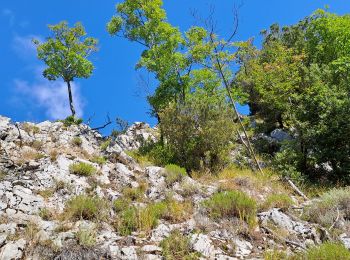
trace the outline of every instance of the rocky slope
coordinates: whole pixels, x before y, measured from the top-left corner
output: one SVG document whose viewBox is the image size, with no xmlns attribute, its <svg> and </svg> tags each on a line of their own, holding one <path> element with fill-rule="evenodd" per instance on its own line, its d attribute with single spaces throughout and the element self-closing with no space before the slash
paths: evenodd
<svg viewBox="0 0 350 260">
<path fill-rule="evenodd" d="M 271 249 L 281 249 L 287 252 L 301 251 L 310 246 L 319 244 L 328 237 L 327 230 L 317 225 L 303 221 L 297 217 L 304 201 L 292 195 L 293 205 L 288 212 L 277 208 L 267 208 L 256 215 L 256 225 L 252 228 L 236 217 L 221 219 L 210 218 L 202 203 L 224 187 L 243 191 L 262 203 L 270 194 L 289 193 L 282 184 L 272 185 L 270 179 L 262 179 L 259 183 L 248 175 L 225 178 L 207 179 L 203 178 L 193 179 L 187 176 L 169 183 L 166 178 L 165 168 L 141 165 L 128 155 L 128 150 L 137 149 L 143 139 L 156 139 L 155 130 L 142 123 L 136 123 L 123 135 L 109 142 L 85 125 L 65 127 L 61 122 L 44 122 L 39 124 L 25 123 L 12 123 L 9 118 L 0 117 L 0 259 L 163 259 L 165 253 L 161 242 L 176 231 L 188 239 L 191 252 L 203 259 L 262 259 L 265 251 Z M 118 229 L 120 216 L 115 202 L 127 196 L 131 199 L 123 207 L 134 205 L 138 208 L 145 208 L 149 205 L 163 201 L 172 201 L 173 205 L 183 205 L 176 210 L 145 228 L 133 230 L 129 234 Z M 70 216 L 68 208 L 72 210 L 73 200 L 80 195 L 98 200 L 101 204 L 96 206 L 99 212 L 92 217 L 82 211 L 79 217 Z M 88 176 L 74 174 L 70 166 L 81 162 L 93 166 L 94 173 Z M 186 203 L 192 204 L 180 216 L 174 217 Z"/>
</svg>

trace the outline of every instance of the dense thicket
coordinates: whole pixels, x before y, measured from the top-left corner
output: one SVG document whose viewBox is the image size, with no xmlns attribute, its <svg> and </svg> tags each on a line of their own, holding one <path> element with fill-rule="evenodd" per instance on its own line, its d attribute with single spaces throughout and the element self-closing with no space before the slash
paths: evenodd
<svg viewBox="0 0 350 260">
<path fill-rule="evenodd" d="M 350 15 L 339 16 L 320 10 L 294 25 L 281 28 L 276 24 L 271 26 L 269 30 L 263 31 L 264 41 L 260 50 L 251 44 L 239 50 L 238 57 L 241 64 L 240 69 L 236 76 L 235 84 L 239 85 L 248 97 L 248 103 L 255 118 L 263 120 L 257 131 L 269 132 L 276 127 L 288 129 L 295 139 L 285 142 L 280 153 L 275 155 L 278 168 L 287 174 L 302 172 L 313 178 L 328 178 L 349 181 L 350 165 L 350 102 L 349 95 L 350 87 L 349 83 L 350 55 Z"/>
</svg>

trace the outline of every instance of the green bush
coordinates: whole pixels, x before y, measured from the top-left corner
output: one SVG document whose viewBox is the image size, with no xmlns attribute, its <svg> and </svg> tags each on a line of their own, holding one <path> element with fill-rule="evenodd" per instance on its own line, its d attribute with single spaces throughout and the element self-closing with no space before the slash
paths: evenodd
<svg viewBox="0 0 350 260">
<path fill-rule="evenodd" d="M 251 226 L 255 225 L 256 220 L 257 208 L 256 201 L 244 193 L 239 191 L 225 191 L 214 194 L 210 199 L 203 202 L 203 206 L 208 210 L 209 216 L 215 219 L 224 218 L 237 217 L 247 222 Z"/>
<path fill-rule="evenodd" d="M 350 258 L 350 252 L 344 245 L 335 243 L 328 242 L 316 247 L 315 247 L 308 249 L 303 258 L 303 259 L 312 260 L 349 260 Z"/>
<path fill-rule="evenodd" d="M 64 218 L 77 220 L 81 219 L 88 220 L 101 220 L 105 219 L 108 213 L 109 208 L 108 203 L 104 200 L 97 197 L 93 197 L 84 195 L 79 195 L 74 197 L 67 201 L 64 213 Z"/>
<path fill-rule="evenodd" d="M 322 195 L 319 199 L 320 200 L 315 202 L 305 209 L 304 213 L 304 217 L 309 221 L 315 222 L 327 227 L 329 227 L 335 222 L 339 215 L 339 219 L 350 219 L 350 188 L 343 188 L 339 189 L 334 189 L 327 192 Z"/>
<path fill-rule="evenodd" d="M 106 164 L 107 160 L 104 156 L 95 156 L 91 158 L 90 161 L 97 164 L 101 166 L 102 165 Z"/>
<path fill-rule="evenodd" d="M 91 247 L 95 246 L 96 242 L 96 232 L 93 230 L 83 229 L 79 229 L 75 236 L 77 240 L 78 244 L 84 247 Z"/>
<path fill-rule="evenodd" d="M 187 176 L 186 169 L 174 164 L 169 164 L 165 166 L 165 181 L 168 186 L 170 186 L 174 184 L 176 182 L 180 182 L 183 178 L 183 177 Z"/>
<path fill-rule="evenodd" d="M 71 142 L 74 146 L 76 146 L 80 147 L 82 144 L 82 139 L 79 137 L 74 137 Z"/>
<path fill-rule="evenodd" d="M 77 163 L 75 163 L 70 165 L 69 168 L 70 173 L 73 174 L 83 176 L 89 176 L 93 175 L 97 171 L 95 167 L 92 165 L 87 163 L 81 162 Z"/>
<path fill-rule="evenodd" d="M 178 260 L 176 259 L 192 260 L 199 259 L 199 254 L 194 252 L 191 246 L 189 238 L 185 236 L 177 230 L 171 232 L 170 236 L 165 239 L 161 241 L 160 245 L 162 249 L 162 256 L 167 260 Z"/>
<path fill-rule="evenodd" d="M 169 153 L 172 157 L 170 161 L 183 167 L 188 171 L 195 170 L 210 170 L 214 173 L 226 166 L 229 160 L 229 153 L 232 147 L 232 141 L 234 138 L 236 126 L 230 118 L 232 118 L 231 110 L 228 108 L 227 104 L 219 95 L 214 97 L 209 98 L 201 93 L 194 95 L 184 104 L 170 104 L 159 113 L 160 119 L 160 128 L 166 142 L 163 149 Z"/>
<path fill-rule="evenodd" d="M 293 204 L 293 200 L 291 199 L 289 195 L 285 194 L 272 194 L 268 196 L 265 201 L 261 207 L 261 209 L 266 210 L 270 209 L 271 208 L 279 208 L 282 210 L 286 210 Z"/>
<path fill-rule="evenodd" d="M 106 151 L 109 146 L 111 142 L 111 140 L 109 139 L 105 141 L 100 145 L 100 149 L 103 151 Z"/>
<path fill-rule="evenodd" d="M 80 118 L 76 118 L 73 116 L 68 116 L 66 119 L 62 120 L 58 120 L 58 121 L 63 123 L 64 125 L 64 126 L 68 127 L 72 125 L 80 125 L 83 121 L 84 120 Z"/>
</svg>

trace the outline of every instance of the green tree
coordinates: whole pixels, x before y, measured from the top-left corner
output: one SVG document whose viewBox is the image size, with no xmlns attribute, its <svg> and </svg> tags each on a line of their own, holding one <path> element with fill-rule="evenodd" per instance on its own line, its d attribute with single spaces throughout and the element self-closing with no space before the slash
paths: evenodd
<svg viewBox="0 0 350 260">
<path fill-rule="evenodd" d="M 87 59 L 91 53 L 97 50 L 97 39 L 90 37 L 86 37 L 85 29 L 81 23 L 76 23 L 74 27 L 69 28 L 67 22 L 63 21 L 58 24 L 48 26 L 52 34 L 45 42 L 41 43 L 37 40 L 33 40 L 37 47 L 37 54 L 39 59 L 44 61 L 47 66 L 42 75 L 49 80 L 56 80 L 60 77 L 67 85 L 71 112 L 73 117 L 75 117 L 75 111 L 72 94 L 71 83 L 75 78 L 87 78 L 91 75 L 94 68 L 92 62 Z"/>
<path fill-rule="evenodd" d="M 144 50 L 136 67 L 144 68 L 153 73 L 158 81 L 158 85 L 153 95 L 148 98 L 153 111 L 162 125 L 164 117 L 163 111 L 169 109 L 182 119 L 188 117 L 190 113 L 184 113 L 179 111 L 195 111 L 187 106 L 187 102 L 193 102 L 193 97 L 200 96 L 205 100 L 198 100 L 214 111 L 219 103 L 227 107 L 231 105 L 234 110 L 235 116 L 229 116 L 226 120 L 231 123 L 234 119 L 238 121 L 245 134 L 249 153 L 256 159 L 247 134 L 242 123 L 236 107 L 235 101 L 243 97 L 242 92 L 232 84 L 234 76 L 233 67 L 236 57 L 235 53 L 237 46 L 245 43 L 231 43 L 234 33 L 227 40 L 221 39 L 216 35 L 213 24 L 209 23 L 208 28 L 193 26 L 187 32 L 182 33 L 175 27 L 168 23 L 165 10 L 163 9 L 161 0 L 126 0 L 116 6 L 117 13 L 108 23 L 107 28 L 110 34 L 124 37 L 143 46 Z M 195 131 L 198 135 L 192 137 L 194 142 L 201 140 L 200 131 Z M 197 127 L 204 126 L 204 121 L 199 121 L 203 124 Z M 210 117 L 203 117 L 210 121 Z M 197 112 L 191 115 L 195 117 Z M 173 138 L 168 135 L 168 139 Z M 206 94 L 202 95 L 203 90 Z"/>
<path fill-rule="evenodd" d="M 350 142 L 346 133 L 350 130 L 349 115 L 349 71 L 350 61 L 349 57 L 350 49 L 350 15 L 341 16 L 329 13 L 323 10 L 319 10 L 295 25 L 281 28 L 277 25 L 270 26 L 270 30 L 263 31 L 264 41 L 260 50 L 251 45 L 239 50 L 239 59 L 241 66 L 236 76 L 235 82 L 248 96 L 248 103 L 252 105 L 252 112 L 258 118 L 263 119 L 262 128 L 257 129 L 268 132 L 277 127 L 284 128 L 290 131 L 294 139 L 284 144 L 281 152 L 275 155 L 280 169 L 285 168 L 289 172 L 300 171 L 315 179 L 328 179 L 350 181 Z"/>
</svg>

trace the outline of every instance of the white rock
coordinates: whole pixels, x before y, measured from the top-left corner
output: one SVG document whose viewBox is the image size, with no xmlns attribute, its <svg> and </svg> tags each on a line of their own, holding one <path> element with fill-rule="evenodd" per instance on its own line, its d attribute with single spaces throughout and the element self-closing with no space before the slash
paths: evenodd
<svg viewBox="0 0 350 260">
<path fill-rule="evenodd" d="M 24 250 L 26 245 L 26 241 L 23 239 L 19 239 L 21 240 L 13 241 L 12 241 L 8 243 L 3 247 L 2 248 L 0 252 L 0 259 L 2 260 L 6 260 L 21 259 L 23 254 L 23 250 Z"/>
<path fill-rule="evenodd" d="M 221 254 L 223 253 L 222 250 L 218 249 L 217 250 L 213 244 L 212 246 L 212 242 L 211 240 L 207 235 L 201 234 L 193 234 L 191 237 L 190 241 L 194 250 L 200 253 L 204 256 L 211 259 L 215 259 L 215 257 L 217 254 Z"/>
</svg>

